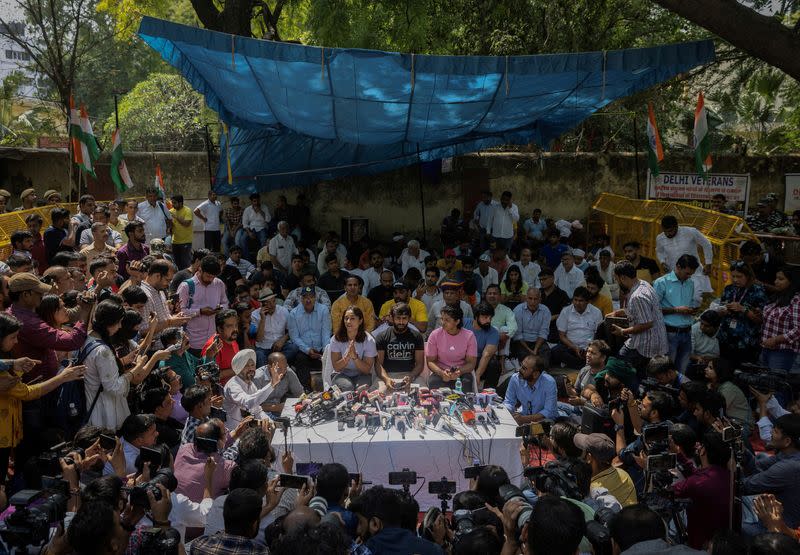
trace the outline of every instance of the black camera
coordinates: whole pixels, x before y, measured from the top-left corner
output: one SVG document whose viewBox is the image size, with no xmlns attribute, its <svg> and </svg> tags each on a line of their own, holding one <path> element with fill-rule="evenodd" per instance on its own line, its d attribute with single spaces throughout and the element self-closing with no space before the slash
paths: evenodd
<svg viewBox="0 0 800 555">
<path fill-rule="evenodd" d="M 130 503 L 135 506 L 146 508 L 150 508 L 150 502 L 146 492 L 152 492 L 156 501 L 161 500 L 161 490 L 157 487 L 158 483 L 162 485 L 170 492 L 174 491 L 177 487 L 178 483 L 172 471 L 166 467 L 158 470 L 155 474 L 148 482 L 134 486 L 131 490 L 130 495 Z"/>
<path fill-rule="evenodd" d="M 210 410 L 210 415 L 209 413 L 210 418 L 217 419 L 221 420 L 223 422 L 227 422 L 227 412 L 223 409 L 216 407 L 212 406 Z"/>
<path fill-rule="evenodd" d="M 593 519 L 587 523 L 586 537 L 592 545 L 593 549 L 594 555 L 612 555 L 613 551 L 611 534 L 608 525 L 615 513 L 612 509 L 604 507 L 597 510 Z"/>
<path fill-rule="evenodd" d="M 181 542 L 181 537 L 178 531 L 171 527 L 169 528 L 147 528 L 142 531 L 142 537 L 139 552 L 140 555 L 177 555 L 179 552 L 179 546 Z"/>
<path fill-rule="evenodd" d="M 679 389 L 669 385 L 662 384 L 654 378 L 648 377 L 641 380 L 640 387 L 640 393 L 644 394 L 648 391 L 661 391 L 670 395 L 676 399 L 679 397 L 680 391 Z"/>
<path fill-rule="evenodd" d="M 457 539 L 464 535 L 467 534 L 473 530 L 475 526 L 472 511 L 464 509 L 460 509 L 453 512 L 453 518 L 452 516 L 454 532 Z"/>
<path fill-rule="evenodd" d="M 519 535 L 523 527 L 527 523 L 531 516 L 533 508 L 524 496 L 521 490 L 517 487 L 511 484 L 505 484 L 499 487 L 499 496 L 502 501 L 503 505 L 512 499 L 517 498 L 523 502 L 521 510 L 518 515 L 516 525 L 517 523 L 517 538 L 519 541 Z"/>
<path fill-rule="evenodd" d="M 557 461 L 550 461 L 543 466 L 533 467 L 529 467 L 524 470 L 524 474 L 535 486 L 536 490 L 563 497 L 571 498 L 579 501 L 583 499 L 575 477 L 573 473 Z"/>
<path fill-rule="evenodd" d="M 82 456 L 85 454 L 84 449 L 73 447 L 72 443 L 63 442 L 50 448 L 47 452 L 40 454 L 37 462 L 40 473 L 44 476 L 60 477 L 62 473 L 59 459 L 64 458 L 67 464 L 74 464 L 74 459 L 69 454 L 75 451 Z"/>
<path fill-rule="evenodd" d="M 37 490 L 21 490 L 10 498 L 9 503 L 15 507 L 15 512 L 9 515 L 0 525 L 0 536 L 9 547 L 21 550 L 29 546 L 37 546 L 42 545 L 48 541 L 51 524 L 63 521 L 66 513 L 68 497 L 60 493 L 49 494 L 45 491 Z"/>
<path fill-rule="evenodd" d="M 762 393 L 768 393 L 778 391 L 791 390 L 791 387 L 787 381 L 787 376 L 781 372 L 765 368 L 755 367 L 748 367 L 748 370 L 734 370 L 734 381 L 746 391 L 748 387 L 752 387 Z"/>
<path fill-rule="evenodd" d="M 615 409 L 619 410 L 623 406 L 623 402 L 621 398 L 620 397 L 616 397 L 609 400 L 607 406 L 608 404 L 608 411 L 610 412 Z"/>
<path fill-rule="evenodd" d="M 215 361 L 205 363 L 195 366 L 195 372 L 198 381 L 204 381 L 219 382 L 220 376 L 220 369 Z"/>
</svg>

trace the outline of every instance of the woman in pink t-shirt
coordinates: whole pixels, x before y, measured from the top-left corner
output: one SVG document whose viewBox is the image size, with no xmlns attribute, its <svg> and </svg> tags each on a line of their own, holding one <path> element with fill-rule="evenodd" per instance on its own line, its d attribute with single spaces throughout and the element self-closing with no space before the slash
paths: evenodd
<svg viewBox="0 0 800 555">
<path fill-rule="evenodd" d="M 460 377 L 462 381 L 462 390 L 469 392 L 474 390 L 472 373 L 475 368 L 477 360 L 477 341 L 472 331 L 463 328 L 463 312 L 459 306 L 451 306 L 447 305 L 441 309 L 441 327 L 432 332 L 426 344 L 425 350 L 427 362 L 431 373 L 428 382 L 429 387 L 433 388 L 444 387 L 454 387 L 456 379 Z"/>
</svg>

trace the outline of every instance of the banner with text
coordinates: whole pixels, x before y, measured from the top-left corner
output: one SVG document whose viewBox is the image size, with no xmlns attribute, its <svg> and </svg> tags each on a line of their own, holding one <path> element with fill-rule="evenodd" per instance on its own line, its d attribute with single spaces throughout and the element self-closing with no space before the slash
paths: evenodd
<svg viewBox="0 0 800 555">
<path fill-rule="evenodd" d="M 711 208 L 711 198 L 717 194 L 723 194 L 726 199 L 726 208 L 737 215 L 743 216 L 747 213 L 750 187 L 750 174 L 710 174 L 706 179 L 694 173 L 662 172 L 657 176 L 653 176 L 648 170 L 647 199 L 667 200 L 683 202 L 704 208 Z"/>
<path fill-rule="evenodd" d="M 784 212 L 790 215 L 796 210 L 800 210 L 800 174 L 785 174 L 785 197 Z"/>
</svg>

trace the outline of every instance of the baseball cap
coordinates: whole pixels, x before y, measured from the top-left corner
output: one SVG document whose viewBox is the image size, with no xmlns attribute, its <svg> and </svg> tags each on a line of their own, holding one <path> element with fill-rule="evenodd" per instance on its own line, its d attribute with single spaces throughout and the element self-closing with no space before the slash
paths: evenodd
<svg viewBox="0 0 800 555">
<path fill-rule="evenodd" d="M 589 434 L 577 433 L 574 437 L 574 443 L 576 447 L 591 454 L 599 460 L 607 462 L 613 460 L 616 455 L 615 443 L 607 435 L 599 433 L 593 433 Z"/>
<path fill-rule="evenodd" d="M 479 258 L 480 261 L 490 262 L 491 260 L 491 256 L 487 253 L 483 253 Z"/>
<path fill-rule="evenodd" d="M 395 281 L 393 285 L 393 289 L 408 289 L 408 287 L 405 282 L 401 281 Z"/>
<path fill-rule="evenodd" d="M 260 301 L 265 301 L 276 297 L 278 295 L 269 288 L 265 288 L 260 291 L 258 299 Z"/>
<path fill-rule="evenodd" d="M 454 249 L 446 249 L 444 252 L 444 257 L 451 257 L 449 256 L 455 257 L 456 255 L 456 253 Z"/>
<path fill-rule="evenodd" d="M 315 288 L 310 286 L 306 286 L 301 289 L 300 295 L 302 296 L 306 296 L 310 295 L 315 296 L 316 294 Z"/>
<path fill-rule="evenodd" d="M 37 291 L 43 294 L 50 293 L 53 287 L 40 281 L 34 274 L 26 272 L 13 275 L 9 279 L 8 285 L 10 292 Z"/>
</svg>

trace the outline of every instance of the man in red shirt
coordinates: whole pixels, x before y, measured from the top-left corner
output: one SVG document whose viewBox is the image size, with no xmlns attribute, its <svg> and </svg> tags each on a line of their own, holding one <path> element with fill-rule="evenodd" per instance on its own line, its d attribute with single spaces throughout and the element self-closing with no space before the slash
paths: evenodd
<svg viewBox="0 0 800 555">
<path fill-rule="evenodd" d="M 687 519 L 688 545 L 695 549 L 706 549 L 707 544 L 717 532 L 728 529 L 728 523 L 730 507 L 730 473 L 727 467 L 731 455 L 729 444 L 724 442 L 719 432 L 707 432 L 701 439 L 697 450 L 701 463 L 701 468 L 691 472 L 692 465 L 685 465 L 687 478 L 674 484 L 672 488 L 677 498 L 686 498 L 692 501 L 686 511 Z"/>
<path fill-rule="evenodd" d="M 232 309 L 222 309 L 215 316 L 215 322 L 217 333 L 211 336 L 202 348 L 201 355 L 205 357 L 208 351 L 219 349 L 214 359 L 220 369 L 220 384 L 223 385 L 234 375 L 232 368 L 232 359 L 239 350 L 239 346 L 237 342 L 238 330 L 238 316 L 236 311 Z M 215 344 L 218 340 L 222 347 Z"/>
</svg>

